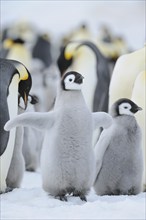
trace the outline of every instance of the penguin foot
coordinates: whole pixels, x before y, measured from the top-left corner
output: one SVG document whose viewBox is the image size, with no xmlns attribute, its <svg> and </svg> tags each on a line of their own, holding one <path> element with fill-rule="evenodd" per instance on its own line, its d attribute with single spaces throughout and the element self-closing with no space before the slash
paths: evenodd
<svg viewBox="0 0 146 220">
<path fill-rule="evenodd" d="M 26 171 L 33 172 L 35 172 L 35 169 L 33 168 L 26 168 Z"/>
<path fill-rule="evenodd" d="M 59 196 L 55 196 L 55 198 L 61 200 L 62 201 L 66 201 L 67 203 L 67 197 L 64 195 L 57 195 Z"/>
<path fill-rule="evenodd" d="M 0 195 L 6 193 L 10 192 L 14 189 L 10 187 L 8 187 L 4 190 L 6 191 L 0 191 Z"/>
<path fill-rule="evenodd" d="M 59 192 L 58 195 L 57 195 L 54 197 L 62 201 L 67 201 L 66 192 L 66 190 L 63 190 Z"/>
<path fill-rule="evenodd" d="M 8 187 L 7 187 L 5 191 L 5 193 L 11 192 L 14 188 Z"/>
<path fill-rule="evenodd" d="M 73 193 L 73 196 L 78 197 L 83 201 L 84 201 L 88 202 L 87 201 L 86 197 L 83 192 L 80 192 L 75 190 Z"/>
</svg>

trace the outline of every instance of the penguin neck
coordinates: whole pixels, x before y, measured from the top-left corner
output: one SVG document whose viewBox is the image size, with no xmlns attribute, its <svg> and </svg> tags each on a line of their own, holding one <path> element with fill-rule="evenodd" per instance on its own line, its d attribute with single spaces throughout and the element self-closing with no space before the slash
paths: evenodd
<svg viewBox="0 0 146 220">
<path fill-rule="evenodd" d="M 57 98 L 56 97 L 55 107 L 67 107 L 80 105 L 85 104 L 85 101 L 82 94 L 81 90 L 74 90 L 76 91 L 69 90 L 65 91 L 67 90 L 62 90 L 61 87 L 58 91 Z"/>
</svg>

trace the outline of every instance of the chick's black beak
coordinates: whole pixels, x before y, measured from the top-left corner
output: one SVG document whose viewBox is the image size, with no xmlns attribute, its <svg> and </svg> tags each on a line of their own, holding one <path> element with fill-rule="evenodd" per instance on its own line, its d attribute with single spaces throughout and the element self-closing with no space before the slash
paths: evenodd
<svg viewBox="0 0 146 220">
<path fill-rule="evenodd" d="M 83 81 L 84 77 L 80 74 L 80 76 L 79 74 L 77 78 L 76 76 L 75 82 L 79 84 L 83 83 Z"/>
<path fill-rule="evenodd" d="M 138 106 L 137 108 L 137 112 L 138 111 L 144 110 L 142 108 Z"/>
<path fill-rule="evenodd" d="M 144 109 L 140 108 L 142 107 L 137 106 L 133 109 L 134 114 L 135 113 Z"/>
</svg>

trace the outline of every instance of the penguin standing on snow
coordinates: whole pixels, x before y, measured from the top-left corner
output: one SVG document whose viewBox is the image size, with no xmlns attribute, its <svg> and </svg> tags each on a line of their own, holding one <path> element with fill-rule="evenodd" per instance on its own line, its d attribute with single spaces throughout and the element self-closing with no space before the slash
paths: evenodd
<svg viewBox="0 0 146 220">
<path fill-rule="evenodd" d="M 13 60 L 1 59 L 0 60 L 0 79 L 1 83 L 0 92 L 1 97 L 0 102 L 1 113 L 0 116 L 0 163 L 1 167 L 0 172 L 0 193 L 5 192 L 7 187 L 6 184 L 6 180 L 13 153 L 14 146 L 15 140 L 16 129 L 15 128 L 9 132 L 6 132 L 3 128 L 6 122 L 16 116 L 18 112 L 18 93 L 23 99 L 26 107 L 27 103 L 27 99 L 31 86 L 31 78 L 30 74 L 26 68 L 19 62 Z"/>
<path fill-rule="evenodd" d="M 96 179 L 94 185 L 95 192 L 99 195 L 123 195 L 127 194 L 130 195 L 134 195 L 140 193 L 142 189 L 142 180 L 143 166 L 142 159 L 141 134 L 141 130 L 134 116 L 136 112 L 142 109 L 129 99 L 124 98 L 120 99 L 114 103 L 111 109 L 111 114 L 113 117 L 113 124 L 108 128 L 103 131 L 97 144 L 95 147 L 96 161 Z"/>
<path fill-rule="evenodd" d="M 108 65 L 108 61 L 106 59 L 101 53 L 95 44 L 89 41 L 71 41 L 63 48 L 58 58 L 57 62 L 59 70 L 60 70 L 61 76 L 69 69 L 73 71 L 75 71 L 83 73 L 84 79 L 85 77 L 84 84 L 82 90 L 86 103 L 90 110 L 95 112 L 98 111 L 103 111 L 108 112 L 108 97 L 109 89 L 110 77 L 110 73 Z"/>
<path fill-rule="evenodd" d="M 61 84 L 59 88 L 54 108 L 54 111 L 43 113 L 26 113 L 20 115 L 6 123 L 5 129 L 9 130 L 13 127 L 22 125 L 25 126 L 30 126 L 39 129 L 44 130 L 45 134 L 41 157 L 41 168 L 43 185 L 43 189 L 61 200 L 67 200 L 66 195 L 68 193 L 77 196 L 86 201 L 86 195 L 93 183 L 95 175 L 95 160 L 92 145 L 92 136 L 93 130 L 97 127 L 109 127 L 112 122 L 112 117 L 108 114 L 104 112 L 91 113 L 87 107 L 81 91 L 83 80 L 82 75 L 76 72 L 68 72 L 62 77 Z"/>
<path fill-rule="evenodd" d="M 24 158 L 22 152 L 23 139 L 24 131 L 23 127 L 19 127 L 17 128 L 16 129 L 15 142 L 14 147 L 13 154 L 11 162 L 8 173 L 6 180 L 6 182 L 7 186 L 10 191 L 15 188 L 19 188 L 22 181 L 25 169 L 25 165 Z M 18 113 L 20 114 L 25 111 L 19 107 L 18 109 Z"/>
</svg>

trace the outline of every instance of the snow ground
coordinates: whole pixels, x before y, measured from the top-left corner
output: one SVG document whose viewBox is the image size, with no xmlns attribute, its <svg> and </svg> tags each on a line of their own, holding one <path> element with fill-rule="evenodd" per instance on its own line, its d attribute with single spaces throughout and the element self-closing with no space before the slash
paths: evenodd
<svg viewBox="0 0 146 220">
<path fill-rule="evenodd" d="M 100 220 L 104 219 L 108 220 L 112 219 L 121 220 L 139 220 L 146 219 L 146 212 L 145 208 L 146 202 L 146 193 L 142 193 L 136 196 L 97 196 L 92 189 L 87 198 L 87 202 L 83 202 L 77 197 L 68 197 L 68 202 L 66 202 L 55 199 L 44 192 L 41 186 L 41 176 L 39 171 L 34 173 L 29 172 L 25 172 L 21 188 L 13 190 L 13 191 L 6 194 L 1 194 L 1 220 L 9 219 L 12 220 L 19 220 L 23 219 L 28 220 L 38 219 L 36 220 L 53 219 L 100 219 Z"/>
</svg>

